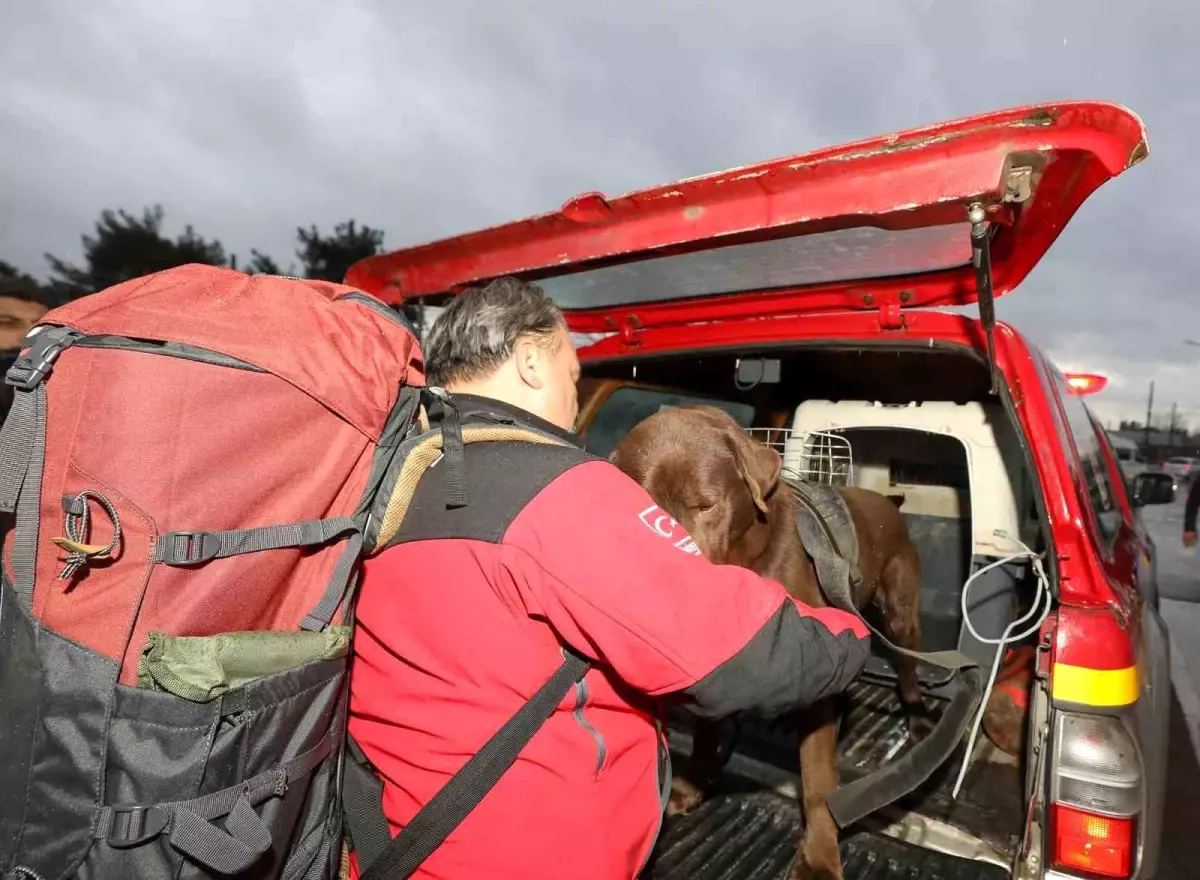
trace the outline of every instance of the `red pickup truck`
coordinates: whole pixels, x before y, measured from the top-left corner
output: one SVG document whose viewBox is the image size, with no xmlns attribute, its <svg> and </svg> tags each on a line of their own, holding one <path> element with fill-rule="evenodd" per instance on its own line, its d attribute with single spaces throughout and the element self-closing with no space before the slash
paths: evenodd
<svg viewBox="0 0 1200 880">
<path fill-rule="evenodd" d="M 922 619 L 926 650 L 958 648 L 989 674 L 1015 619 L 1032 619 L 1033 669 L 1021 756 L 1006 754 L 979 735 L 956 794 L 965 748 L 914 792 L 843 833 L 846 877 L 1149 878 L 1155 876 L 1162 818 L 1169 695 L 1167 634 L 1158 612 L 1152 546 L 1138 522 L 1137 506 L 1173 500 L 1169 476 L 1144 474 L 1127 484 L 1106 434 L 1059 370 L 1015 328 L 996 320 L 997 300 L 1020 285 L 1091 192 L 1149 155 L 1142 120 L 1123 107 L 1099 102 L 1065 102 L 1000 111 L 779 159 L 611 198 L 592 192 L 573 199 L 556 212 L 364 260 L 345 279 L 392 302 L 435 303 L 465 286 L 509 274 L 536 281 L 563 307 L 582 347 L 581 426 L 591 449 L 603 455 L 638 421 L 665 406 L 699 400 L 726 408 L 745 428 L 766 433 L 796 472 L 897 493 L 924 565 Z M 652 878 L 781 877 L 793 853 L 796 827 L 796 733 L 787 724 L 740 719 L 719 791 L 693 813 L 668 822 L 647 873 Z M 840 738 L 842 782 L 864 777 L 902 757 L 910 747 L 883 649 L 848 695 Z M 931 666 L 922 677 L 931 709 L 948 706 L 949 680 Z M 690 743 L 685 718 L 670 731 L 675 759 L 685 759 Z"/>
</svg>

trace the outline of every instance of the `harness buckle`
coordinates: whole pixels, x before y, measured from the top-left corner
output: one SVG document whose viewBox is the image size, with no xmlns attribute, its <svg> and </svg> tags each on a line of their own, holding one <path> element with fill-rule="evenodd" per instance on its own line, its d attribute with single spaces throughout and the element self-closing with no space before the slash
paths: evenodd
<svg viewBox="0 0 1200 880">
<path fill-rule="evenodd" d="M 169 823 L 170 815 L 168 811 L 158 806 L 118 804 L 109 807 L 112 819 L 105 840 L 111 846 L 118 848 L 137 846 L 150 840 L 165 831 Z"/>
</svg>

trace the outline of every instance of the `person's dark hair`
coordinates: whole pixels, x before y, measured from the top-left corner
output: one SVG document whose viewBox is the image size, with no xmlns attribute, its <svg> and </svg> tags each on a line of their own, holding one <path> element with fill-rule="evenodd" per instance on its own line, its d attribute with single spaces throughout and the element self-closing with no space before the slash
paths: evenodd
<svg viewBox="0 0 1200 880">
<path fill-rule="evenodd" d="M 42 305 L 51 310 L 61 304 L 62 297 L 55 291 L 48 287 L 44 287 L 28 276 L 17 276 L 15 277 L 0 277 L 0 296 L 23 300 Z"/>
<path fill-rule="evenodd" d="M 561 311 L 539 286 L 504 276 L 480 288 L 473 288 L 456 296 L 434 322 L 423 345 L 426 362 L 426 378 L 430 385 L 439 386 L 481 378 L 493 372 L 513 354 L 515 344 L 521 337 L 532 336 L 549 347 L 555 344 L 557 331 L 566 325 Z"/>
</svg>

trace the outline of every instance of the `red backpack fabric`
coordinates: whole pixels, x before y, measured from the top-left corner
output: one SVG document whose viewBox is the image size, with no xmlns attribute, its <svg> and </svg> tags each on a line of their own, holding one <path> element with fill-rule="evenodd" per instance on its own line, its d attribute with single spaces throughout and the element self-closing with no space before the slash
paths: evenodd
<svg viewBox="0 0 1200 880">
<path fill-rule="evenodd" d="M 364 545 L 371 547 L 372 511 L 400 444 L 415 426 L 423 368 L 419 343 L 403 318 L 380 301 L 344 285 L 187 265 L 117 285 L 46 314 L 6 378 L 16 395 L 0 441 L 0 510 L 16 514 L 5 548 L 0 644 L 0 872 L 25 870 L 47 877 L 209 877 L 253 870 L 254 877 L 333 877 L 341 847 L 337 767 L 345 724 L 347 605 Z"/>
<path fill-rule="evenodd" d="M 53 367 L 40 518 L 48 527 L 63 516 L 62 500 L 91 491 L 92 544 L 111 538 L 111 518 L 98 497 L 107 498 L 121 522 L 120 558 L 87 564 L 79 579 L 60 580 L 65 565 L 62 550 L 49 540 L 39 541 L 32 612 L 44 625 L 122 664 L 121 683 L 136 684 L 139 654 L 150 629 L 193 636 L 252 629 L 293 630 L 315 609 L 328 587 L 347 541 L 206 560 L 216 544 L 203 535 L 351 516 L 363 499 L 375 454 L 403 387 L 423 384 L 419 346 L 397 313 L 362 292 L 341 285 L 255 275 L 199 265 L 188 265 L 122 284 L 53 311 L 42 320 L 85 334 L 63 352 Z M 171 543 L 179 561 L 155 562 L 156 543 Z M 221 366 L 205 362 L 189 348 L 220 356 Z"/>
</svg>

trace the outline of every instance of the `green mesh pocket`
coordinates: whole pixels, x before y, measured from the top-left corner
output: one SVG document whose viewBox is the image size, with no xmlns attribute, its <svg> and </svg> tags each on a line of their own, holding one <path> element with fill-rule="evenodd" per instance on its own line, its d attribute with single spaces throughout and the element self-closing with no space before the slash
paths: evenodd
<svg viewBox="0 0 1200 880">
<path fill-rule="evenodd" d="M 257 631 L 224 633 L 207 637 L 171 636 L 152 630 L 139 660 L 138 685 L 143 688 L 166 691 L 190 701 L 205 702 L 261 678 L 316 660 L 343 658 L 347 655 L 350 639 L 350 627 L 329 626 L 324 632 L 290 631 Z"/>
</svg>

